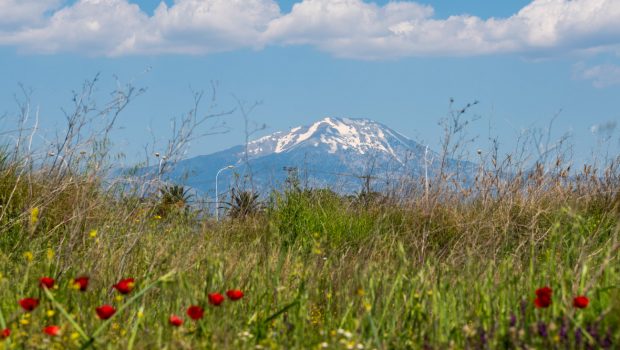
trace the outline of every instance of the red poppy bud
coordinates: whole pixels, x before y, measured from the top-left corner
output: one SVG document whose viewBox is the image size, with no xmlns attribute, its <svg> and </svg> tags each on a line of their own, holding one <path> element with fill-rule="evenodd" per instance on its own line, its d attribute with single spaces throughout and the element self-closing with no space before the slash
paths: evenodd
<svg viewBox="0 0 620 350">
<path fill-rule="evenodd" d="M 134 279 L 132 278 L 128 278 L 120 281 L 116 284 L 113 286 L 116 290 L 122 294 L 129 294 L 133 289 L 135 285 Z"/>
<path fill-rule="evenodd" d="M 243 298 L 244 294 L 241 290 L 228 290 L 226 293 L 226 294 L 230 300 L 235 301 L 240 299 Z"/>
<path fill-rule="evenodd" d="M 20 300 L 19 299 L 19 303 L 22 308 L 26 311 L 33 311 L 39 304 L 39 300 L 34 298 L 25 298 Z"/>
<path fill-rule="evenodd" d="M 101 306 L 96 308 L 96 312 L 98 317 L 103 320 L 106 320 L 113 316 L 116 312 L 115 308 L 109 305 L 103 305 Z"/>
<path fill-rule="evenodd" d="M 41 277 L 39 280 L 40 284 L 39 282 L 40 287 L 50 289 L 54 287 L 55 281 L 53 278 L 49 277 Z"/>
<path fill-rule="evenodd" d="M 50 326 L 48 326 L 44 328 L 43 327 L 43 332 L 48 335 L 52 336 L 56 336 L 60 335 L 60 333 L 61 327 L 54 325 Z"/>
<path fill-rule="evenodd" d="M 182 325 L 184 321 L 179 317 L 175 315 L 171 315 L 169 318 L 169 324 L 173 326 L 178 327 Z M 189 315 L 189 311 L 188 309 L 188 313 Z"/>
<path fill-rule="evenodd" d="M 195 305 L 191 305 L 187 310 L 187 314 L 190 318 L 194 320 L 198 320 L 202 318 L 204 313 L 204 311 L 202 307 Z"/>
<path fill-rule="evenodd" d="M 209 294 L 208 295 L 208 299 L 210 304 L 215 306 L 219 306 L 224 300 L 224 297 L 219 293 L 211 293 Z"/>
<path fill-rule="evenodd" d="M 585 296 L 578 296 L 573 299 L 573 306 L 576 308 L 582 309 L 586 308 L 589 304 L 589 299 Z"/>
<path fill-rule="evenodd" d="M 89 277 L 85 276 L 81 276 L 74 279 L 73 283 L 76 288 L 83 292 L 87 290 L 88 285 L 89 281 Z"/>
<path fill-rule="evenodd" d="M 11 332 L 12 331 L 8 328 L 6 328 L 0 331 L 0 339 L 6 339 L 10 336 Z"/>
</svg>

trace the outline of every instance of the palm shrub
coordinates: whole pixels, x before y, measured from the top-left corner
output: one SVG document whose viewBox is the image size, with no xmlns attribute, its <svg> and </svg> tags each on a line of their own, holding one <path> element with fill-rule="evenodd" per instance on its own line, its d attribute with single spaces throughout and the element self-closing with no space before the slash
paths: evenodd
<svg viewBox="0 0 620 350">
<path fill-rule="evenodd" d="M 189 192 L 188 189 L 180 185 L 166 185 L 160 189 L 160 199 L 156 211 L 157 215 L 164 217 L 173 212 L 187 212 L 188 206 L 188 202 L 192 196 Z"/>
<path fill-rule="evenodd" d="M 243 219 L 249 217 L 255 216 L 262 211 L 262 204 L 259 199 L 259 194 L 251 191 L 241 191 L 233 189 L 231 193 L 231 198 L 230 202 L 226 202 L 225 205 L 228 210 L 228 216 L 234 219 Z"/>
</svg>

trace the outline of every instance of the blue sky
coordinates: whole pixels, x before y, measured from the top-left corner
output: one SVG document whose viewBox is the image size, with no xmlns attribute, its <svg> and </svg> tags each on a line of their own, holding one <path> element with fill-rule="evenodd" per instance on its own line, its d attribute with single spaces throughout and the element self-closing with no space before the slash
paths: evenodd
<svg viewBox="0 0 620 350">
<path fill-rule="evenodd" d="M 71 107 L 71 91 L 79 88 L 82 82 L 100 72 L 102 79 L 97 88 L 103 102 L 116 83 L 114 78 L 149 89 L 124 111 L 113 134 L 116 149 L 127 154 L 129 161 L 144 159 L 144 144 L 155 142 L 155 148 L 164 148 L 171 119 L 190 109 L 192 90 L 209 90 L 212 81 L 218 81 L 218 103 L 222 110 L 235 107 L 234 95 L 247 102 L 263 101 L 249 118 L 268 127 L 261 134 L 310 123 L 325 116 L 373 118 L 413 138 L 437 148 L 441 131 L 436 122 L 447 113 L 450 97 L 459 105 L 478 99 L 480 103 L 472 112 L 480 117 L 472 126 L 470 133 L 481 136 L 471 148 L 489 149 L 488 135 L 498 136 L 505 152 L 513 148 L 520 133 L 527 129 L 545 128 L 553 116 L 562 110 L 553 125 L 553 136 L 571 134 L 576 161 L 588 159 L 597 146 L 596 126 L 620 120 L 620 109 L 615 101 L 620 94 L 620 3 L 614 0 L 462 1 L 444 0 L 428 1 L 296 0 L 187 0 L 167 1 L 165 6 L 156 1 L 100 0 L 0 0 L 0 13 L 9 13 L 0 20 L 0 107 L 0 129 L 10 129 L 16 109 L 14 94 L 19 92 L 19 83 L 33 89 L 32 102 L 39 110 L 44 142 L 63 125 L 62 109 Z M 243 142 L 243 122 L 238 112 L 224 119 L 232 129 L 228 134 L 209 136 L 193 142 L 187 156 L 209 153 Z M 618 130 L 613 131 L 612 151 L 619 152 Z"/>
</svg>

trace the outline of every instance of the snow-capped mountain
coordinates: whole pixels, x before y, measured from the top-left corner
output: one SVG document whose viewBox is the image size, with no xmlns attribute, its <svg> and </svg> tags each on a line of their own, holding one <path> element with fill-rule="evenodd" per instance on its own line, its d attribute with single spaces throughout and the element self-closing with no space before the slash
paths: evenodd
<svg viewBox="0 0 620 350">
<path fill-rule="evenodd" d="M 259 157 L 274 153 L 283 153 L 293 151 L 297 148 L 306 146 L 315 147 L 327 147 L 327 152 L 333 154 L 341 151 L 354 152 L 360 155 L 379 153 L 393 157 L 397 160 L 401 160 L 403 148 L 418 147 L 416 143 L 402 135 L 381 124 L 365 119 L 333 118 L 327 117 L 309 126 L 292 128 L 289 132 L 277 132 L 248 143 L 248 154 L 252 157 Z"/>
<path fill-rule="evenodd" d="M 328 187 L 341 192 L 352 192 L 360 190 L 364 180 L 371 179 L 373 188 L 380 188 L 404 177 L 412 178 L 422 176 L 427 170 L 431 176 L 437 166 L 438 158 L 436 153 L 382 124 L 371 120 L 327 117 L 307 126 L 296 127 L 288 131 L 280 131 L 249 142 L 247 148 L 243 145 L 208 155 L 191 158 L 177 163 L 169 175 L 169 180 L 189 186 L 203 193 L 212 193 L 215 186 L 215 177 L 218 170 L 233 164 L 235 169 L 219 176 L 220 192 L 226 187 L 235 185 L 262 191 L 280 187 L 291 171 L 295 171 L 302 185 L 313 187 Z M 450 161 L 451 165 L 456 165 L 457 161 Z"/>
</svg>

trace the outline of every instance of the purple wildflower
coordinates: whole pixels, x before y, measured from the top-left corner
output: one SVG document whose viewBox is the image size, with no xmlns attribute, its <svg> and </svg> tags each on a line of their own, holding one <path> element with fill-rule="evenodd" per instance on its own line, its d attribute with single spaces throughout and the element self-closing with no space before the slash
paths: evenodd
<svg viewBox="0 0 620 350">
<path fill-rule="evenodd" d="M 545 323 L 541 321 L 541 322 L 538 323 L 538 333 L 541 337 L 546 338 L 548 337 L 548 331 L 546 323 Z"/>
<path fill-rule="evenodd" d="M 526 299 L 522 299 L 520 304 L 520 308 L 522 319 L 525 319 L 525 317 L 527 309 L 527 303 L 528 303 Z"/>
<path fill-rule="evenodd" d="M 562 342 L 567 342 L 568 340 L 568 325 L 566 319 L 567 318 L 563 318 L 561 324 L 559 332 L 559 336 Z"/>
<path fill-rule="evenodd" d="M 607 349 L 612 348 L 613 343 L 612 340 L 612 334 L 610 330 L 608 330 L 605 337 L 601 342 L 601 346 L 603 349 Z"/>
<path fill-rule="evenodd" d="M 579 346 L 582 342 L 582 339 L 583 337 L 581 328 L 577 328 L 575 331 L 575 344 Z"/>
<path fill-rule="evenodd" d="M 487 347 L 488 340 L 486 330 L 485 332 L 484 328 L 480 328 L 479 332 L 480 334 L 480 340 L 481 348 L 483 348 L 483 349 Z"/>
<path fill-rule="evenodd" d="M 515 314 L 511 312 L 509 322 L 510 327 L 515 327 L 516 325 L 517 320 Z"/>
</svg>

